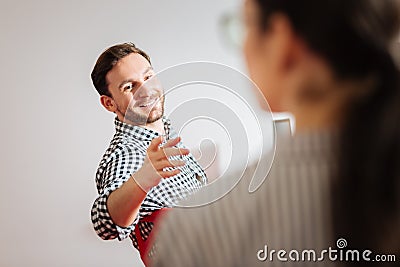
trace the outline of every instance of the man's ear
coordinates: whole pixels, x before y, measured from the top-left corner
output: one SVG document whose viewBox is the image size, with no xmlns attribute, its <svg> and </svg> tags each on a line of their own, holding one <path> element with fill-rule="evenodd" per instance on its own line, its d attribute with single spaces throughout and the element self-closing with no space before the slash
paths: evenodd
<svg viewBox="0 0 400 267">
<path fill-rule="evenodd" d="M 100 102 L 104 108 L 111 112 L 115 113 L 117 109 L 117 107 L 115 101 L 110 97 L 105 95 L 101 95 L 100 98 Z"/>
</svg>

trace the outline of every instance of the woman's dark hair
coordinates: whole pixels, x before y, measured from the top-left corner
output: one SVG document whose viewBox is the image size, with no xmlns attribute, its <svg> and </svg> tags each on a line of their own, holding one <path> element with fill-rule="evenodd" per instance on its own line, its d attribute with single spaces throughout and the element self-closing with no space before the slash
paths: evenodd
<svg viewBox="0 0 400 267">
<path fill-rule="evenodd" d="M 375 82 L 373 90 L 352 101 L 349 105 L 344 124 L 340 135 L 338 159 L 338 169 L 333 178 L 333 214 L 335 237 L 342 237 L 347 239 L 352 247 L 379 250 L 375 252 L 400 253 L 400 91 L 399 72 L 389 51 L 398 33 L 400 21 L 398 4 L 395 0 L 255 0 L 259 8 L 261 28 L 267 32 L 271 15 L 279 13 L 285 15 L 290 21 L 295 32 L 302 37 L 309 47 L 328 62 L 338 79 L 363 81 L 367 77 L 373 77 Z"/>
<path fill-rule="evenodd" d="M 110 91 L 109 93 L 106 77 L 107 74 L 119 60 L 132 53 L 136 53 L 142 55 L 151 65 L 151 61 L 149 55 L 145 52 L 137 47 L 132 43 L 121 43 L 108 48 L 100 55 L 97 61 L 91 74 L 92 81 L 94 86 L 99 94 L 102 95 L 111 96 Z"/>
</svg>

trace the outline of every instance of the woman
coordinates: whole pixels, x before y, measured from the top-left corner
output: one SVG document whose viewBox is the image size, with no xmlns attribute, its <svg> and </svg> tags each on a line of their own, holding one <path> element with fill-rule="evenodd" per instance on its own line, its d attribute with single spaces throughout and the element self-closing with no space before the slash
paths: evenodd
<svg viewBox="0 0 400 267">
<path fill-rule="evenodd" d="M 268 101 L 273 111 L 291 111 L 296 119 L 296 136 L 286 144 L 279 144 L 275 161 L 267 180 L 255 194 L 248 194 L 246 179 L 222 200 L 201 209 L 174 211 L 160 228 L 159 252 L 154 266 L 237 266 L 272 265 L 290 264 L 301 261 L 308 266 L 313 260 L 325 267 L 328 263 L 359 264 L 390 258 L 378 256 L 391 254 L 400 259 L 400 96 L 399 73 L 390 52 L 399 33 L 399 9 L 396 0 L 246 0 L 244 9 L 247 32 L 244 49 L 250 75 Z"/>
</svg>

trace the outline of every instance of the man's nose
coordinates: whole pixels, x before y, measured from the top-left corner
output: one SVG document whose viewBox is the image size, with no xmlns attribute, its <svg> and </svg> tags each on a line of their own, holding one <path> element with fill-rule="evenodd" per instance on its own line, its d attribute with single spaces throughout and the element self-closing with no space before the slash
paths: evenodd
<svg viewBox="0 0 400 267">
<path fill-rule="evenodd" d="M 143 98 L 151 96 L 151 91 L 152 91 L 150 86 L 143 81 L 139 83 L 139 88 L 135 94 L 137 98 Z"/>
</svg>

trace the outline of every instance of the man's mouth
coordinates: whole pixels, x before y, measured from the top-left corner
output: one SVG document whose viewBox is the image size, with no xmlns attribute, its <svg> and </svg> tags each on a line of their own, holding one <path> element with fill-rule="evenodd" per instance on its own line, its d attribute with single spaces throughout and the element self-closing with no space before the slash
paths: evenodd
<svg viewBox="0 0 400 267">
<path fill-rule="evenodd" d="M 153 99 L 150 101 L 146 103 L 141 104 L 138 106 L 143 108 L 144 107 L 148 107 L 153 105 L 157 102 L 155 101 L 158 101 L 158 98 L 154 98 L 156 99 Z"/>
</svg>

